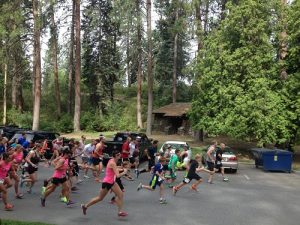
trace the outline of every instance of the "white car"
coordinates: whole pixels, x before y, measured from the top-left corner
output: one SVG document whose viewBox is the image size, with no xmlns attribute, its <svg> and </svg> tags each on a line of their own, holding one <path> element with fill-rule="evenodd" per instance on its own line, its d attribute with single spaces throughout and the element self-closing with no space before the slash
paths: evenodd
<svg viewBox="0 0 300 225">
<path fill-rule="evenodd" d="M 186 145 L 189 150 L 191 149 L 187 142 L 177 141 L 168 141 L 164 143 L 161 147 L 159 151 L 160 153 L 165 152 L 165 150 L 169 147 L 167 146 L 171 146 L 171 154 L 174 154 L 176 149 L 182 150 L 184 149 L 184 145 L 185 147 Z"/>
</svg>

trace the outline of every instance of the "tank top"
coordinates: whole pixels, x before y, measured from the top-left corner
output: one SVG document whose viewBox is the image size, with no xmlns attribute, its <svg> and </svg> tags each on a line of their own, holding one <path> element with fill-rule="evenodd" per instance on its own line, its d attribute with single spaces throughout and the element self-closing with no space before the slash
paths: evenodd
<svg viewBox="0 0 300 225">
<path fill-rule="evenodd" d="M 4 161 L 2 161 L 0 168 L 0 179 L 4 179 L 7 175 L 7 174 L 11 167 L 11 162 L 7 163 Z"/>
<path fill-rule="evenodd" d="M 13 156 L 13 158 L 16 162 L 16 163 L 20 164 L 22 162 L 23 156 L 23 152 L 18 152 L 20 153 L 16 152 L 15 153 Z"/>
<path fill-rule="evenodd" d="M 115 159 L 110 159 L 107 165 L 105 176 L 103 180 L 103 183 L 107 183 L 112 184 L 115 182 L 115 173 L 112 168 L 109 168 L 109 165 L 113 162 L 111 161 Z"/>
<path fill-rule="evenodd" d="M 65 159 L 65 160 L 62 166 L 54 171 L 53 178 L 64 178 L 66 176 L 66 172 L 69 166 L 69 159 Z"/>
<path fill-rule="evenodd" d="M 33 164 L 37 165 L 39 163 L 40 159 L 40 158 L 34 150 L 34 156 L 32 156 L 30 160 Z"/>
</svg>

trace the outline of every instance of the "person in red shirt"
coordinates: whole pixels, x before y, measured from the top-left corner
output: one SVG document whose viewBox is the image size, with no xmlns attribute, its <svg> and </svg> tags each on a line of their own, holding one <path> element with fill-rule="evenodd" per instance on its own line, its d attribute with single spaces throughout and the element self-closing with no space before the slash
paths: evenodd
<svg viewBox="0 0 300 225">
<path fill-rule="evenodd" d="M 123 143 L 122 148 L 122 153 L 121 151 L 122 155 L 122 161 L 125 162 L 123 161 L 128 161 L 129 163 L 129 159 L 130 151 L 129 144 L 131 140 L 131 137 L 128 136 L 126 141 Z"/>
</svg>

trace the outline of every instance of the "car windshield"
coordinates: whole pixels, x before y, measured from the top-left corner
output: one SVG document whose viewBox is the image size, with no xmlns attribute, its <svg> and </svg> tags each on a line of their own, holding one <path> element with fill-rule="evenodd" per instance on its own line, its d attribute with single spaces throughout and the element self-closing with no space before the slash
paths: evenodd
<svg viewBox="0 0 300 225">
<path fill-rule="evenodd" d="M 22 136 L 22 134 L 21 133 L 18 133 L 14 134 L 14 136 L 10 139 L 14 141 L 17 139 L 21 138 Z M 32 134 L 26 134 L 26 140 L 29 142 L 33 139 L 34 135 Z"/>
<path fill-rule="evenodd" d="M 185 145 L 186 144 L 171 143 L 165 143 L 163 146 L 164 149 L 167 149 L 167 146 L 170 145 L 171 145 L 172 150 L 173 149 L 176 149 L 183 150 Z M 188 148 L 189 150 L 189 147 L 187 144 Z"/>
</svg>

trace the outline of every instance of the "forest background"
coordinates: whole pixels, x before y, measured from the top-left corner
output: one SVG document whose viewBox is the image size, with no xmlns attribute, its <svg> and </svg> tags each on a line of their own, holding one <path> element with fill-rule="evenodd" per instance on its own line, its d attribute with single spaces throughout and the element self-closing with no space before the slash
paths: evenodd
<svg viewBox="0 0 300 225">
<path fill-rule="evenodd" d="M 153 109 L 174 102 L 192 102 L 192 108 L 189 114 L 194 130 L 199 130 L 211 135 L 223 134 L 240 140 L 255 141 L 259 145 L 280 143 L 284 145 L 288 143 L 294 144 L 299 140 L 300 112 L 300 0 L 289 1 L 285 0 L 46 0 L 1 0 L 0 5 L 0 86 L 4 93 L 0 98 L 3 108 L 1 112 L 4 124 L 14 124 L 35 130 L 39 129 L 66 132 L 84 130 L 88 131 L 133 130 L 139 129 L 151 134 L 152 114 Z M 41 52 L 45 53 L 41 60 Z"/>
</svg>

